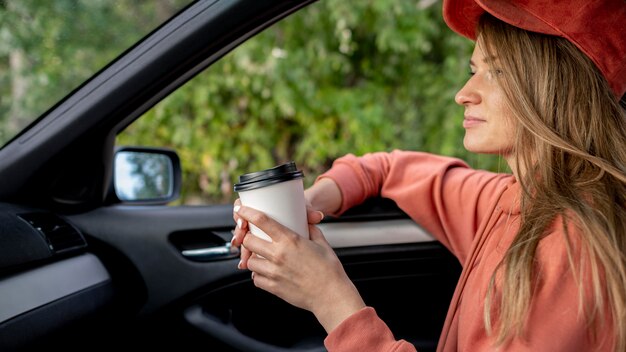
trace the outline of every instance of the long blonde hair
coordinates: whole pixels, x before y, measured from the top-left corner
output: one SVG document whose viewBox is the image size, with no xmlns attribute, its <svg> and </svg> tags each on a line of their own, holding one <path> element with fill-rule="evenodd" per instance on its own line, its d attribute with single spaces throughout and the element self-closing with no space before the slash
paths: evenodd
<svg viewBox="0 0 626 352">
<path fill-rule="evenodd" d="M 484 312 L 485 327 L 490 334 L 495 331 L 498 344 L 504 344 L 515 336 L 522 337 L 537 273 L 534 260 L 538 245 L 555 219 L 564 219 L 564 238 L 571 269 L 579 287 L 580 313 L 585 315 L 593 336 L 609 318 L 614 330 L 615 351 L 626 351 L 626 114 L 604 78 L 590 59 L 566 39 L 524 31 L 485 14 L 478 25 L 479 37 L 488 56 L 497 56 L 497 63 L 504 73 L 497 78 L 506 95 L 509 106 L 518 123 L 513 151 L 517 161 L 516 170 L 526 170 L 518 179 L 522 188 L 520 229 L 490 282 Z M 574 225 L 580 235 L 582 256 L 574 257 L 567 225 Z M 497 322 L 492 313 L 496 306 L 498 313 Z M 493 294 L 497 285 L 502 295 Z"/>
</svg>

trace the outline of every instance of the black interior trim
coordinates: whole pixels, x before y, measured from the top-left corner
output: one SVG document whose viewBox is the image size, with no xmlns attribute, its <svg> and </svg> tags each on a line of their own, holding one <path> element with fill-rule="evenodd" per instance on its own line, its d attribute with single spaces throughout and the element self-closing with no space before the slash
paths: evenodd
<svg viewBox="0 0 626 352">
<path fill-rule="evenodd" d="M 0 279 L 0 319 L 0 323 L 14 318 L 24 313 L 45 305 L 85 289 L 110 281 L 110 276 L 98 258 L 88 253 L 76 257 L 70 258 Z"/>
<path fill-rule="evenodd" d="M 399 219 L 406 219 L 410 217 L 400 209 L 393 200 L 387 198 L 377 197 L 373 197 L 368 199 L 361 204 L 354 207 L 345 212 L 339 217 L 325 217 L 324 222 L 332 223 L 333 222 L 349 222 L 370 221 Z"/>
<path fill-rule="evenodd" d="M 109 318 L 110 308 L 114 298 L 114 288 L 111 282 L 107 281 L 61 298 L 38 308 L 27 312 L 0 324 L 0 349 L 9 351 L 14 350 L 26 351 L 43 349 L 48 350 L 63 348 L 63 350 L 84 350 L 91 342 L 89 337 L 103 333 L 98 327 L 108 326 L 111 332 L 116 330 L 112 320 L 107 322 L 111 324 L 99 324 Z"/>
</svg>

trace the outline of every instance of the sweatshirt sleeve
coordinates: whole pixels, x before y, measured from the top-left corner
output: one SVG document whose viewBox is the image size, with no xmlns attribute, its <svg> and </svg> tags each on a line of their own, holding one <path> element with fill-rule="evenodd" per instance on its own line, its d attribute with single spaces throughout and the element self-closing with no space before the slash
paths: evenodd
<svg viewBox="0 0 626 352">
<path fill-rule="evenodd" d="M 498 197 L 512 180 L 512 176 L 470 169 L 462 160 L 427 153 L 396 150 L 390 153 L 372 153 L 359 157 L 349 154 L 336 160 L 332 168 L 318 178 L 332 178 L 340 188 L 342 196 L 342 205 L 336 216 L 372 197 L 380 196 L 391 199 L 417 223 L 434 236 L 464 263 L 480 223 L 493 209 Z"/>
<path fill-rule="evenodd" d="M 325 340 L 324 343 L 329 352 L 352 351 L 402 352 L 415 352 L 416 350 L 413 345 L 404 340 L 400 340 L 396 341 L 393 335 L 387 326 L 377 315 L 374 309 L 370 307 L 366 307 L 347 318 L 330 333 Z"/>
</svg>

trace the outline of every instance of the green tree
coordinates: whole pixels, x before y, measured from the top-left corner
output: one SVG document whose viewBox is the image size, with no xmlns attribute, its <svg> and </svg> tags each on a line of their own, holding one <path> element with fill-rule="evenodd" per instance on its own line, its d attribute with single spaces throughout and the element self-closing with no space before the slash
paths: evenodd
<svg viewBox="0 0 626 352">
<path fill-rule="evenodd" d="M 233 200 L 232 185 L 239 174 L 262 169 L 294 159 L 305 173 L 307 185 L 311 183 L 316 175 L 327 169 L 335 158 L 349 152 L 357 154 L 394 148 L 420 150 L 464 158 L 476 167 L 496 170 L 500 167 L 497 158 L 472 156 L 463 149 L 462 109 L 453 102 L 454 95 L 466 80 L 472 43 L 450 31 L 443 22 L 439 2 L 383 0 L 359 1 L 324 0 L 314 4 L 282 21 L 245 43 L 152 109 L 119 136 L 119 144 L 159 145 L 174 148 L 180 153 L 184 172 L 183 203 L 200 196 L 203 202 L 229 202 Z"/>
<path fill-rule="evenodd" d="M 170 0 L 148 1 L 121 0 L 0 0 L 0 147 L 36 118 L 125 50 L 187 3 L 189 0 Z"/>
</svg>

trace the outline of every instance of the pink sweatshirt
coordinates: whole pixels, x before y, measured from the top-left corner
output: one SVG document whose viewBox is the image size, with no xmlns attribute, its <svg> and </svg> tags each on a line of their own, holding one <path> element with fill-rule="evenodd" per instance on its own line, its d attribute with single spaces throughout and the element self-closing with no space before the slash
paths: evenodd
<svg viewBox="0 0 626 352">
<path fill-rule="evenodd" d="M 395 151 L 391 153 L 368 154 L 359 158 L 349 155 L 336 160 L 332 168 L 319 178 L 329 177 L 337 183 L 344 198 L 339 214 L 373 196 L 380 196 L 394 200 L 400 208 L 450 250 L 464 266 L 453 297 L 438 345 L 438 351 L 488 351 L 495 350 L 518 351 L 609 351 L 612 344 L 611 324 L 608 320 L 595 339 L 591 337 L 585 321 L 579 314 L 578 288 L 568 262 L 561 220 L 555 221 L 547 236 L 541 240 L 537 250 L 538 286 L 532 299 L 524 338 L 516 338 L 505 346 L 495 347 L 493 336 L 487 335 L 484 325 L 483 312 L 488 283 L 519 228 L 519 201 L 520 189 L 513 176 L 470 169 L 465 163 L 457 159 L 416 152 Z M 325 341 L 326 348 L 331 352 L 354 351 L 398 352 L 415 350 L 414 346 L 403 340 L 396 341 L 392 333 L 372 307 L 366 307 L 345 320 L 329 334 Z M 568 228 L 575 254 L 579 253 L 579 242 L 576 229 Z M 430 319 L 418 316 L 414 319 Z"/>
</svg>

